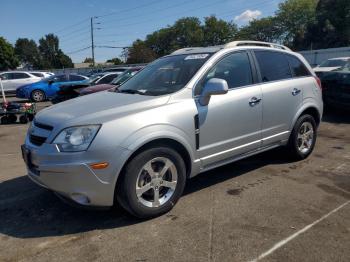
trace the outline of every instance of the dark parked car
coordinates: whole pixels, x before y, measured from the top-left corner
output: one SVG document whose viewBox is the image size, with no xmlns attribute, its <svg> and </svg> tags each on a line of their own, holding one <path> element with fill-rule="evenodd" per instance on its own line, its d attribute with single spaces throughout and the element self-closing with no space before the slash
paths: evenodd
<svg viewBox="0 0 350 262">
<path fill-rule="evenodd" d="M 100 85 L 90 86 L 79 90 L 80 95 L 85 95 L 94 93 L 119 87 L 119 86 L 133 76 L 144 67 L 140 66 L 138 67 L 134 67 L 127 70 L 121 74 L 116 78 L 109 84 L 98 84 Z"/>
<path fill-rule="evenodd" d="M 323 90 L 323 99 L 326 106 L 328 106 L 341 109 L 345 109 L 350 110 L 350 63 L 347 66 L 335 71 L 325 73 L 321 78 Z"/>
<path fill-rule="evenodd" d="M 56 94 L 55 98 L 51 100 L 54 104 L 80 96 L 111 89 L 113 88 L 117 88 L 123 83 L 134 75 L 140 70 L 144 67 L 139 66 L 141 67 L 134 67 L 127 70 L 115 78 L 114 77 L 113 81 L 108 84 L 101 84 L 90 86 L 83 85 L 81 86 L 64 86 L 60 87 L 60 89 Z"/>
</svg>

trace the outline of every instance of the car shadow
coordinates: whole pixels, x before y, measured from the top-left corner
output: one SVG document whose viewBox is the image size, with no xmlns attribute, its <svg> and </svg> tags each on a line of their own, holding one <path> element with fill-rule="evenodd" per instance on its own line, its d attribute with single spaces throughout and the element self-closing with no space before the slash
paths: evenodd
<svg viewBox="0 0 350 262">
<path fill-rule="evenodd" d="M 36 185 L 26 176 L 22 176 L 9 180 L 5 181 L 0 184 L 0 212 L 1 216 L 0 233 L 17 238 L 36 238 L 52 236 L 58 236 L 91 231 L 97 229 L 106 229 L 123 227 L 139 223 L 144 223 L 145 220 L 135 218 L 127 214 L 122 208 L 118 207 L 103 211 L 89 210 L 73 207 L 63 202 L 51 192 Z M 189 195 L 203 189 L 233 178 L 237 177 L 264 166 L 273 164 L 290 163 L 291 161 L 281 153 L 282 149 L 277 149 L 252 157 L 203 173 L 188 181 L 184 195 Z"/>
<path fill-rule="evenodd" d="M 325 108 L 324 114 L 322 118 L 322 122 L 325 122 L 337 124 L 350 124 L 350 111 L 346 111 L 338 109 L 330 108 Z"/>
</svg>

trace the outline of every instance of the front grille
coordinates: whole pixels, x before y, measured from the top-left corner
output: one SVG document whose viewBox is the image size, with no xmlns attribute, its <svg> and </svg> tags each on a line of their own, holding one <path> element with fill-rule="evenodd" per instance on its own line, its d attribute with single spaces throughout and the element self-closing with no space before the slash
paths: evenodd
<svg viewBox="0 0 350 262">
<path fill-rule="evenodd" d="M 43 137 L 34 135 L 30 135 L 30 137 L 29 138 L 31 143 L 35 145 L 40 146 L 46 141 L 46 137 Z"/>
<path fill-rule="evenodd" d="M 39 128 L 51 131 L 53 130 L 53 127 L 49 125 L 44 124 L 37 122 L 34 120 L 34 125 Z"/>
</svg>

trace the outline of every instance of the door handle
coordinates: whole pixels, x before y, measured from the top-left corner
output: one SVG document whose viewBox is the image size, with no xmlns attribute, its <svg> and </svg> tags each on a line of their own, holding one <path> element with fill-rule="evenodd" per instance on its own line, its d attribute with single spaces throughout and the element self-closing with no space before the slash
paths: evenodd
<svg viewBox="0 0 350 262">
<path fill-rule="evenodd" d="M 250 107 L 251 106 L 254 106 L 258 104 L 262 99 L 261 98 L 253 97 L 252 97 L 249 102 Z"/>
<path fill-rule="evenodd" d="M 293 97 L 294 96 L 298 95 L 301 91 L 300 89 L 294 88 L 292 92 Z"/>
</svg>

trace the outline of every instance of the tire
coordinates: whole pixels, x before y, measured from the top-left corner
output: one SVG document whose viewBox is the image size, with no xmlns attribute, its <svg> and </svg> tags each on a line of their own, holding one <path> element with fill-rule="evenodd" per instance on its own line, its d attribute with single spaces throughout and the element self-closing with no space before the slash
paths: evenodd
<svg viewBox="0 0 350 262">
<path fill-rule="evenodd" d="M 9 123 L 8 117 L 6 116 L 2 116 L 1 119 L 1 124 L 3 124 L 4 125 Z"/>
<path fill-rule="evenodd" d="M 317 126 L 315 120 L 311 115 L 306 114 L 299 117 L 299 118 L 295 124 L 290 137 L 288 145 L 290 154 L 293 158 L 297 160 L 301 160 L 307 158 L 312 152 L 314 148 L 316 142 L 317 134 Z M 307 135 L 306 132 L 310 132 Z"/>
<path fill-rule="evenodd" d="M 34 114 L 32 114 L 28 113 L 27 116 L 29 121 L 32 122 L 34 118 Z"/>
<path fill-rule="evenodd" d="M 17 116 L 14 114 L 10 114 L 6 117 L 8 118 L 8 122 L 11 123 L 15 123 L 17 120 Z"/>
<path fill-rule="evenodd" d="M 36 89 L 31 92 L 31 97 L 30 97 L 32 102 L 41 102 L 46 100 L 46 96 L 44 92 L 42 90 Z"/>
<path fill-rule="evenodd" d="M 21 115 L 19 119 L 20 123 L 25 124 L 29 123 L 28 122 L 28 119 L 26 115 L 22 115 L 22 117 Z"/>
<path fill-rule="evenodd" d="M 176 151 L 166 147 L 158 146 L 153 148 L 147 149 L 134 157 L 126 166 L 117 186 L 117 199 L 120 205 L 130 213 L 135 216 L 141 218 L 149 218 L 161 215 L 171 210 L 183 193 L 186 181 L 186 170 L 184 161 Z M 155 201 L 158 194 L 159 200 Z M 169 167 L 164 169 L 165 165 Z"/>
</svg>

